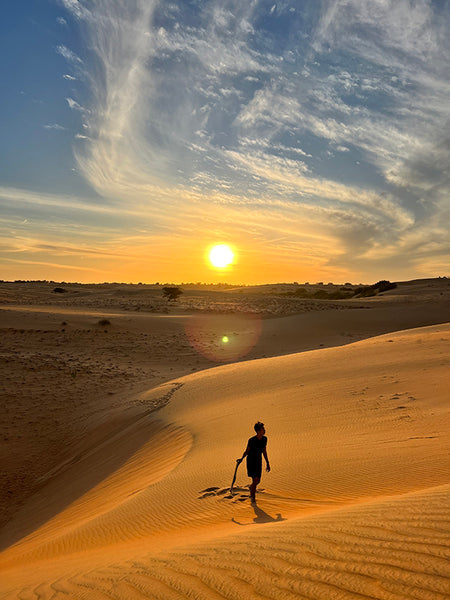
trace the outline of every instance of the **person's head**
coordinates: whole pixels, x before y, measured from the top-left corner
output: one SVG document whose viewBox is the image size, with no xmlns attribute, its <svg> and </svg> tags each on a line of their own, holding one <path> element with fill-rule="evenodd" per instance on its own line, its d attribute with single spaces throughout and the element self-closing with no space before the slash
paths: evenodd
<svg viewBox="0 0 450 600">
<path fill-rule="evenodd" d="M 254 429 L 256 433 L 257 435 L 261 430 L 263 434 L 265 430 L 264 425 L 262 422 L 258 421 L 254 426 Z"/>
</svg>

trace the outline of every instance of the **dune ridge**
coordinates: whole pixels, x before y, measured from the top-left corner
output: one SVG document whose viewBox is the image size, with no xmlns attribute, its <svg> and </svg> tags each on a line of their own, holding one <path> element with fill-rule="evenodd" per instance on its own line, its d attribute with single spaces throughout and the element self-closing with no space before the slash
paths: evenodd
<svg viewBox="0 0 450 600">
<path fill-rule="evenodd" d="M 5 546 L 30 513 L 41 510 L 46 498 L 65 496 L 65 507 L 0 554 L 3 598 L 231 598 L 359 598 L 440 600 L 449 597 L 449 498 L 448 472 L 450 452 L 448 394 L 450 323 L 390 334 L 340 347 L 226 365 L 177 379 L 181 386 L 172 387 L 170 400 L 156 413 L 149 413 L 147 404 L 168 393 L 167 387 L 146 392 L 137 399 L 142 411 L 121 433 L 84 454 L 79 463 L 58 474 L 5 526 L 0 539 Z M 248 503 L 244 467 L 238 473 L 236 496 L 228 495 L 234 459 L 242 453 L 253 422 L 260 417 L 267 425 L 272 472 L 264 475 L 255 508 Z M 67 489 L 68 480 L 78 485 L 83 473 L 93 473 L 119 451 L 125 455 L 121 467 L 105 468 L 105 477 L 89 489 Z M 139 438 L 138 448 L 125 446 Z"/>
</svg>

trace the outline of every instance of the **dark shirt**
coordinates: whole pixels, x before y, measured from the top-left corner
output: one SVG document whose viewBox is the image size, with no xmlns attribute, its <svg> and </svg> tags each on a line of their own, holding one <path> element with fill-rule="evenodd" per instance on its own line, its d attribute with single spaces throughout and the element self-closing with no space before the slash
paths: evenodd
<svg viewBox="0 0 450 600">
<path fill-rule="evenodd" d="M 262 436 L 260 440 L 256 435 L 248 440 L 248 446 L 249 450 L 248 455 L 248 462 L 257 462 L 261 461 L 262 453 L 266 447 L 267 443 L 267 436 Z"/>
<path fill-rule="evenodd" d="M 247 469 L 247 473 L 249 477 L 256 478 L 260 478 L 262 470 L 262 454 L 266 447 L 267 443 L 267 439 L 264 435 L 260 440 L 256 435 L 248 440 Z"/>
</svg>

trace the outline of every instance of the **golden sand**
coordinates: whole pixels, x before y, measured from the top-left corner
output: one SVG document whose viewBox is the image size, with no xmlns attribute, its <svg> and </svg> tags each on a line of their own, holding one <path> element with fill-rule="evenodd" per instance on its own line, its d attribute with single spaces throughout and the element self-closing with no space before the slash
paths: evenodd
<svg viewBox="0 0 450 600">
<path fill-rule="evenodd" d="M 331 346 L 337 331 L 330 326 L 328 339 L 324 328 L 315 350 L 235 362 L 191 372 L 196 350 L 186 354 L 180 375 L 170 380 L 166 371 L 157 373 L 161 383 L 133 389 L 127 397 L 118 385 L 129 371 L 117 368 L 117 395 L 100 397 L 94 409 L 94 377 L 84 376 L 89 391 L 84 408 L 93 420 L 79 426 L 75 399 L 65 418 L 71 419 L 66 450 L 46 462 L 51 465 L 4 526 L 0 535 L 0 597 L 56 599 L 227 598 L 438 600 L 450 597 L 450 486 L 448 476 L 450 461 L 449 373 L 450 324 L 440 324 L 394 332 L 335 347 L 320 347 L 321 343 Z M 229 491 L 236 458 L 241 455 L 257 419 L 266 423 L 271 472 L 263 474 L 255 506 L 249 503 L 245 465 L 240 466 L 233 496 Z M 161 324 L 141 318 L 138 333 L 176 334 L 175 316 Z M 259 352 L 267 351 L 276 323 L 280 332 L 287 330 L 284 319 L 275 319 L 259 336 Z M 334 319 L 341 319 L 341 332 L 360 334 L 348 311 L 336 311 Z M 106 349 L 99 355 L 85 347 L 90 364 L 105 361 Z M 44 415 L 58 401 L 43 391 Z M 29 311 L 29 323 L 56 313 Z M 89 315 L 78 315 L 80 332 Z M 399 313 L 391 306 L 392 327 Z M 116 316 L 116 341 L 119 333 L 121 316 Z M 15 423 L 26 431 L 23 417 Z M 299 314 L 296 327 L 306 323 Z M 91 330 L 90 341 L 101 333 Z M 172 342 L 172 358 L 178 352 Z"/>
</svg>

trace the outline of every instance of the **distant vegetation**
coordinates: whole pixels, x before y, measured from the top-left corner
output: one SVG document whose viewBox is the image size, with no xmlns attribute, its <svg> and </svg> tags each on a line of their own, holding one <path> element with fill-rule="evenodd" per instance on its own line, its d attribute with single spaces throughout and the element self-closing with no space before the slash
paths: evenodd
<svg viewBox="0 0 450 600">
<path fill-rule="evenodd" d="M 397 284 L 384 280 L 382 280 L 370 286 L 360 286 L 355 288 L 351 287 L 351 284 L 347 284 L 334 291 L 328 291 L 321 289 L 309 292 L 306 288 L 300 287 L 294 291 L 285 292 L 283 295 L 292 296 L 308 299 L 317 299 L 334 300 L 347 299 L 355 297 L 370 297 L 386 291 L 397 288 Z"/>
<path fill-rule="evenodd" d="M 167 301 L 176 301 L 181 294 L 183 293 L 181 289 L 178 287 L 163 287 L 163 296 L 169 300 Z"/>
<path fill-rule="evenodd" d="M 314 292 L 309 292 L 304 288 L 299 288 L 292 292 L 286 292 L 284 295 L 294 296 L 307 299 L 328 299 L 332 300 L 349 298 L 353 296 L 353 290 L 351 289 L 347 291 L 332 291 L 328 292 L 325 290 L 317 290 Z"/>
<path fill-rule="evenodd" d="M 389 290 L 397 288 L 397 283 L 392 283 L 386 280 L 382 280 L 370 286 L 365 286 L 359 287 L 354 290 L 354 295 L 357 297 L 370 297 Z"/>
<path fill-rule="evenodd" d="M 272 294 L 309 299 L 337 300 L 357 297 L 362 298 L 374 296 L 397 287 L 397 284 L 383 279 L 372 285 L 354 284 L 348 283 L 336 285 L 332 283 L 317 282 L 313 283 L 283 282 L 267 284 L 239 284 L 191 282 L 181 283 L 163 282 L 149 283 L 130 283 L 108 282 L 87 284 L 72 282 L 45 280 L 27 280 L 1 281 L 6 284 L 23 284 L 36 286 L 48 285 L 52 293 L 61 294 L 68 293 L 75 294 L 85 290 L 92 292 L 96 290 L 105 289 L 113 291 L 117 294 L 130 294 L 161 290 L 164 299 L 175 302 L 182 293 L 188 294 L 192 291 L 227 291 L 236 294 Z M 425 282 L 448 278 L 444 276 L 428 280 L 416 280 L 420 282 Z"/>
</svg>

